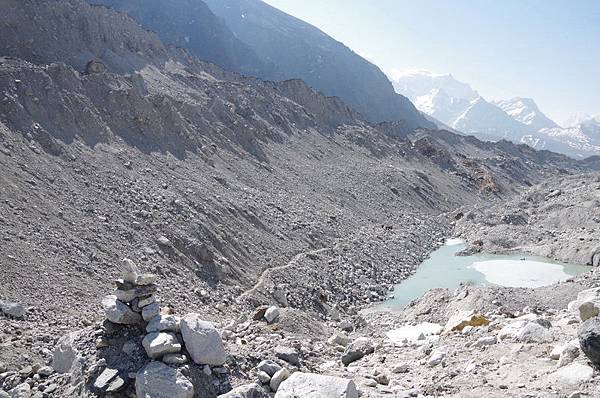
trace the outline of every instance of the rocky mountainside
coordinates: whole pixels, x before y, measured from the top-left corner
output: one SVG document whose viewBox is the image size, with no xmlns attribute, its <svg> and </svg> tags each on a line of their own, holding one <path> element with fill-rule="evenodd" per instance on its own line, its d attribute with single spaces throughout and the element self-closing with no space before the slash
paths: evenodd
<svg viewBox="0 0 600 398">
<path fill-rule="evenodd" d="M 224 19 L 227 25 L 237 36 L 252 48 L 264 62 L 276 68 L 263 76 L 271 80 L 302 79 L 310 86 L 329 96 L 338 96 L 371 122 L 394 121 L 403 120 L 408 128 L 434 126 L 419 113 L 408 99 L 395 93 L 392 84 L 379 68 L 361 57 L 343 44 L 330 37 L 315 27 L 280 11 L 259 0 L 207 0 L 207 4 L 216 15 Z"/>
<path fill-rule="evenodd" d="M 549 177 L 579 173 L 588 167 L 564 156 L 502 141 L 493 144 L 439 130 L 409 129 L 401 121 L 371 125 L 340 99 L 324 96 L 300 80 L 268 82 L 232 73 L 193 57 L 188 51 L 168 46 L 125 14 L 80 0 L 8 1 L 10 12 L 0 15 L 0 246 L 0 396 L 23 397 L 126 396 L 156 396 L 170 385 L 169 395 L 214 397 L 256 380 L 264 398 L 270 390 L 285 398 L 300 394 L 298 385 L 333 385 L 354 395 L 355 384 L 364 396 L 376 396 L 379 390 L 362 384 L 363 374 L 351 375 L 341 363 L 353 362 L 371 348 L 364 340 L 370 330 L 358 310 L 385 299 L 390 286 L 406 277 L 452 231 L 448 214 L 463 205 L 508 199 L 521 190 Z M 348 335 L 326 342 L 334 331 L 351 331 L 358 342 L 346 350 Z M 318 374 L 334 375 L 324 381 Z"/>
<path fill-rule="evenodd" d="M 123 12 L 135 19 L 143 27 L 156 33 L 164 43 L 184 48 L 198 58 L 215 63 L 225 69 L 246 75 L 262 77 L 269 74 L 269 67 L 256 55 L 252 49 L 233 34 L 221 19 L 215 16 L 204 2 L 200 0 L 133 0 L 90 0 L 91 4 L 104 5 Z"/>
</svg>

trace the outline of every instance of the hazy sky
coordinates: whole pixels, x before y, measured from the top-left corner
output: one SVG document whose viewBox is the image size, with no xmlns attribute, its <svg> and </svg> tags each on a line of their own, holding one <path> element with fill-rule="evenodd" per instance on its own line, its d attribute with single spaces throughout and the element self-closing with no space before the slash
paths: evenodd
<svg viewBox="0 0 600 398">
<path fill-rule="evenodd" d="M 269 4 L 314 25 L 360 54 L 368 58 L 386 72 L 392 69 L 425 69 L 440 73 L 452 73 L 457 79 L 468 83 L 488 100 L 518 96 L 534 98 L 543 112 L 560 123 L 576 112 L 600 115 L 600 0 L 361 0 L 264 0 Z"/>
</svg>

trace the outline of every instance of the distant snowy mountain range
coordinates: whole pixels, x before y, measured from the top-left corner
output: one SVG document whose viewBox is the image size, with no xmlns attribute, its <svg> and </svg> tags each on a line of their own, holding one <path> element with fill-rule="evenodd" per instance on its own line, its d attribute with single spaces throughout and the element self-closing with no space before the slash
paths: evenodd
<svg viewBox="0 0 600 398">
<path fill-rule="evenodd" d="M 440 128 L 449 128 L 488 140 L 506 139 L 511 141 L 524 143 L 538 149 L 546 149 L 567 154 L 576 158 L 583 158 L 594 155 L 600 155 L 600 118 L 579 115 L 566 127 L 562 127 L 545 115 L 531 98 L 514 98 L 506 100 L 488 101 L 482 97 L 469 84 L 458 81 L 451 75 L 434 74 L 428 71 L 414 71 L 390 74 L 390 78 L 397 92 L 409 98 L 420 111 L 437 121 Z"/>
</svg>

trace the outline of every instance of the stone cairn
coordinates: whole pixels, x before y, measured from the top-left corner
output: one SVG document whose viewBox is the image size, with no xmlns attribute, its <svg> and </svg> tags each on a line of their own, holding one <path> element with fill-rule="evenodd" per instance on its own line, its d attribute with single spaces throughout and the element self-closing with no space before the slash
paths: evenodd
<svg viewBox="0 0 600 398">
<path fill-rule="evenodd" d="M 103 298 L 102 305 L 108 320 L 113 323 L 124 325 L 141 325 L 146 329 L 142 344 L 147 354 L 153 361 L 139 371 L 136 380 L 136 389 L 139 396 L 144 396 L 145 391 L 156 388 L 155 383 L 165 374 L 169 372 L 167 365 L 182 365 L 191 359 L 194 363 L 205 367 L 205 372 L 210 372 L 210 366 L 221 366 L 225 363 L 227 355 L 222 342 L 221 335 L 212 323 L 202 320 L 199 314 L 191 313 L 181 317 L 174 315 L 161 313 L 160 302 L 156 299 L 157 285 L 157 276 L 153 274 L 142 274 L 132 260 L 124 259 L 122 263 L 122 278 L 115 281 L 117 287 L 114 293 Z M 193 386 L 177 371 L 176 377 L 180 386 L 186 386 L 183 396 L 193 395 Z M 169 385 L 168 381 L 163 380 L 163 385 Z"/>
</svg>

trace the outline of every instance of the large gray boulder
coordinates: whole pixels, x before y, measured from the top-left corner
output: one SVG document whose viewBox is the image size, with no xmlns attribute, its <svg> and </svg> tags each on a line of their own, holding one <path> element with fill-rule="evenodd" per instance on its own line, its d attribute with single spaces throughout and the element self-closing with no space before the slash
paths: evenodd
<svg viewBox="0 0 600 398">
<path fill-rule="evenodd" d="M 212 323 L 202 320 L 199 314 L 195 313 L 191 313 L 182 318 L 180 327 L 185 345 L 193 361 L 198 364 L 205 364 L 219 366 L 225 363 L 227 355 L 223 345 L 221 337 L 219 333 Z"/>
<path fill-rule="evenodd" d="M 124 303 L 118 300 L 115 295 L 107 295 L 102 301 L 102 305 L 107 318 L 110 321 L 117 324 L 122 324 L 131 325 L 140 323 L 142 320 L 141 316 L 137 313 L 133 311 Z"/>
<path fill-rule="evenodd" d="M 236 388 L 225 394 L 220 395 L 216 398 L 269 398 L 268 392 L 261 386 L 257 383 L 253 383 L 251 384 L 243 385 Z"/>
<path fill-rule="evenodd" d="M 342 355 L 342 363 L 346 366 L 353 362 L 358 360 L 362 358 L 366 355 L 370 354 L 374 352 L 374 348 L 370 340 L 364 337 L 360 337 L 349 344 Z"/>
<path fill-rule="evenodd" d="M 137 373 L 135 385 L 137 398 L 193 398 L 194 394 L 194 389 L 193 385 L 179 370 L 172 368 L 161 362 L 154 361 L 148 364 Z"/>
<path fill-rule="evenodd" d="M 66 373 L 70 372 L 74 362 L 79 356 L 79 352 L 75 345 L 76 332 L 72 332 L 60 338 L 55 348 L 53 353 L 52 366 L 55 371 L 59 373 Z"/>
<path fill-rule="evenodd" d="M 596 367 L 600 367 L 600 318 L 594 317 L 583 323 L 579 329 L 578 336 L 581 349 L 588 358 Z"/>
<path fill-rule="evenodd" d="M 329 376 L 307 373 L 297 372 L 281 383 L 274 398 L 300 398 L 358 398 L 358 392 L 354 383 L 352 380 Z"/>
</svg>

